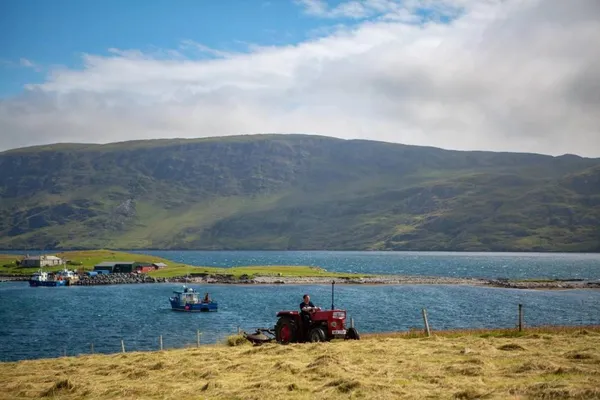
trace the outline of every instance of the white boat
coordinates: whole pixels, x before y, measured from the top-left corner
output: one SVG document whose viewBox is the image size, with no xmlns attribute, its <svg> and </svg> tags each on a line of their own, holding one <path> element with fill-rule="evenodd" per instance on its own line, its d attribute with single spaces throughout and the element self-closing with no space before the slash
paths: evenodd
<svg viewBox="0 0 600 400">
<path fill-rule="evenodd" d="M 66 281 L 66 285 L 69 286 L 75 282 L 79 280 L 79 276 L 74 271 L 68 270 L 65 266 L 62 271 L 57 271 L 55 279 L 58 280 Z"/>
<path fill-rule="evenodd" d="M 39 271 L 33 274 L 29 281 L 30 286 L 49 286 L 49 280 L 48 273 L 43 271 L 40 269 Z"/>
</svg>

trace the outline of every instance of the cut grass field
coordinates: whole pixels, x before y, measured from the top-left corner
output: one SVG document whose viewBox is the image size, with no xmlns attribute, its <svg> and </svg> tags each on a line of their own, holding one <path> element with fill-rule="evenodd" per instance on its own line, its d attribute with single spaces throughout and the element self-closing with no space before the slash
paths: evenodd
<svg viewBox="0 0 600 400">
<path fill-rule="evenodd" d="M 429 339 L 412 335 L 369 335 L 358 341 L 287 345 L 267 344 L 256 348 L 246 344 L 234 347 L 216 345 L 158 352 L 82 356 L 6 363 L 0 364 L 0 398 L 13 399 L 46 397 L 68 399 L 90 398 L 99 399 L 171 399 L 194 398 L 229 399 L 336 399 L 340 398 L 415 399 L 431 398 L 450 399 L 579 399 L 600 398 L 600 327 L 588 327 L 572 329 L 533 329 L 519 335 L 506 331 L 482 331 L 439 333 Z"/>
<path fill-rule="evenodd" d="M 162 258 L 144 254 L 122 252 L 109 250 L 88 250 L 84 251 L 77 251 L 61 252 L 54 255 L 81 265 L 69 265 L 68 268 L 75 269 L 92 270 L 94 266 L 103 261 L 131 261 L 152 263 L 157 262 L 162 262 L 168 265 L 166 268 L 150 272 L 149 276 L 168 278 L 202 273 L 232 275 L 238 278 L 243 275 L 247 275 L 251 277 L 258 276 L 307 277 L 364 277 L 369 275 L 362 274 L 334 273 L 317 267 L 303 266 L 250 266 L 225 268 L 194 266 L 178 263 Z M 32 275 L 39 268 L 27 268 L 17 267 L 14 261 L 22 257 L 14 255 L 0 254 L 0 274 Z M 60 270 L 64 267 L 45 267 L 44 271 L 55 271 Z"/>
</svg>

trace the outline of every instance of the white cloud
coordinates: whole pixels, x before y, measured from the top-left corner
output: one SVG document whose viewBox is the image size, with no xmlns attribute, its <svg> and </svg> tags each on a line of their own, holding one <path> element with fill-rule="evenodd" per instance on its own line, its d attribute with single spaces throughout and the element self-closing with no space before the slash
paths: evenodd
<svg viewBox="0 0 600 400">
<path fill-rule="evenodd" d="M 196 137 L 268 132 L 314 133 L 347 138 L 364 138 L 448 148 L 538 152 L 553 154 L 573 153 L 600 157 L 600 46 L 600 3 L 596 0 L 480 0 L 410 0 L 402 3 L 384 0 L 368 0 L 360 3 L 375 18 L 294 46 L 252 47 L 245 54 L 208 48 L 193 42 L 184 42 L 179 50 L 152 52 L 112 50 L 110 56 L 84 55 L 82 69 L 54 69 L 42 85 L 29 85 L 24 95 L 0 101 L 0 148 L 64 141 L 104 142 L 163 137 Z M 424 8 L 455 16 L 450 24 L 431 22 L 415 24 L 410 20 Z M 323 1 L 303 1 L 312 13 L 331 10 Z M 186 57 L 191 48 L 218 58 Z"/>
<path fill-rule="evenodd" d="M 325 0 L 295 0 L 303 9 L 306 14 L 322 18 L 335 19 L 349 18 L 354 19 L 363 19 L 376 16 L 385 19 L 415 23 L 427 19 L 434 19 L 440 16 L 455 16 L 467 6 L 474 2 L 483 3 L 497 0 L 349 0 L 335 3 Z"/>
<path fill-rule="evenodd" d="M 4 67 L 15 68 L 28 68 L 33 69 L 38 72 L 42 72 L 40 66 L 30 60 L 26 58 L 21 58 L 17 61 L 4 59 L 0 59 L 0 66 Z"/>
<path fill-rule="evenodd" d="M 352 0 L 339 3 L 332 6 L 325 0 L 296 0 L 296 2 L 302 6 L 307 14 L 323 18 L 349 18 L 360 19 L 376 15 L 396 12 L 397 10 L 410 8 L 412 10 L 412 4 L 407 4 L 413 1 L 401 4 L 396 0 Z"/>
<path fill-rule="evenodd" d="M 21 58 L 20 61 L 20 65 L 25 67 L 29 67 L 31 68 L 35 67 L 35 64 L 29 60 L 25 58 Z"/>
<path fill-rule="evenodd" d="M 304 7 L 307 14 L 319 16 L 325 16 L 328 11 L 328 7 L 327 3 L 323 0 L 296 0 L 297 3 Z"/>
</svg>

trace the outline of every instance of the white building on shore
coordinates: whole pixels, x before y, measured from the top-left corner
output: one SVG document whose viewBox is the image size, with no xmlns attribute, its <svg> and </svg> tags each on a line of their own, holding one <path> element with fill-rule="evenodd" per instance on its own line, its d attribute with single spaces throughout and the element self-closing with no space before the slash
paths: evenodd
<svg viewBox="0 0 600 400">
<path fill-rule="evenodd" d="M 64 260 L 58 257 L 50 255 L 41 255 L 37 256 L 27 256 L 22 260 L 20 265 L 23 267 L 41 267 L 56 266 L 60 266 L 65 264 Z"/>
</svg>

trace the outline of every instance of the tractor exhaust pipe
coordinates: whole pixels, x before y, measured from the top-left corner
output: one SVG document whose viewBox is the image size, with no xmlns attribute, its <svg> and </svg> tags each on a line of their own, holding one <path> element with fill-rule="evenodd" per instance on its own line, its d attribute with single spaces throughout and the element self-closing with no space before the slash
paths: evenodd
<svg viewBox="0 0 600 400">
<path fill-rule="evenodd" d="M 332 283 L 332 301 L 331 310 L 334 310 L 334 290 L 335 280 L 333 280 Z"/>
</svg>

